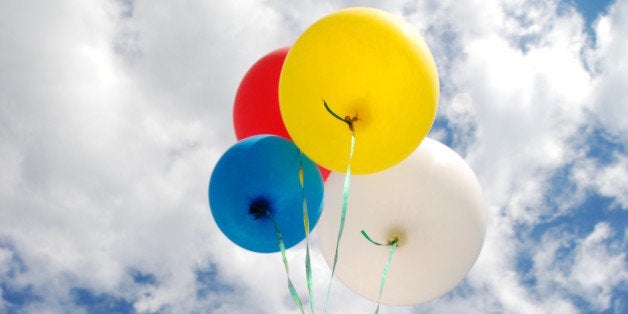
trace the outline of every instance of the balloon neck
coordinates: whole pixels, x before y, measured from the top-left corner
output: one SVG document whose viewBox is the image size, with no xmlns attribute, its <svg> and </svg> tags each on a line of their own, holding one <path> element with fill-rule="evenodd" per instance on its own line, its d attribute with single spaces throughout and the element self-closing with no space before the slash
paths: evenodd
<svg viewBox="0 0 628 314">
<path fill-rule="evenodd" d="M 326 99 L 322 99 L 323 101 L 324 106 L 328 113 L 332 115 L 335 118 L 346 123 L 348 126 L 351 132 L 354 133 L 354 122 L 358 121 L 358 116 L 356 112 L 356 115 L 352 117 L 350 116 L 346 116 L 342 118 L 331 109 L 325 100 Z"/>
<path fill-rule="evenodd" d="M 390 245 L 390 246 L 394 244 L 397 244 L 398 247 L 399 243 L 399 237 L 395 235 L 393 239 L 388 241 L 388 245 Z"/>
<path fill-rule="evenodd" d="M 255 220 L 261 219 L 270 216 L 271 206 L 270 201 L 266 198 L 261 196 L 256 198 L 250 203 L 249 208 L 249 214 L 252 215 Z"/>
<path fill-rule="evenodd" d="M 344 117 L 344 121 L 347 123 L 349 128 L 352 133 L 354 133 L 354 122 L 358 121 L 358 117 L 356 113 L 356 116 L 353 117 L 347 116 Z"/>
<path fill-rule="evenodd" d="M 402 228 L 394 228 L 389 231 L 388 244 L 391 245 L 394 243 L 397 243 L 397 247 L 401 246 L 407 237 L 406 235 L 406 231 Z"/>
</svg>

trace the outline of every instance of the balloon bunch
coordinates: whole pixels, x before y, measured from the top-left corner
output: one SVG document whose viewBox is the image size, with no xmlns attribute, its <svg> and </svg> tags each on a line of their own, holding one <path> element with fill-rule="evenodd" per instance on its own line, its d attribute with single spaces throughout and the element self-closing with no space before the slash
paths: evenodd
<svg viewBox="0 0 628 314">
<path fill-rule="evenodd" d="M 225 153 L 215 167 L 210 180 L 209 197 L 212 214 L 223 233 L 239 246 L 258 252 L 277 252 L 306 239 L 320 218 L 317 228 L 322 252 L 332 271 L 327 298 L 334 275 L 354 292 L 375 301 L 384 303 L 396 305 L 411 305 L 437 298 L 457 285 L 475 262 L 481 249 L 486 231 L 486 215 L 480 186 L 473 172 L 461 157 L 444 145 L 426 137 L 436 116 L 439 93 L 437 69 L 429 48 L 413 28 L 402 19 L 386 12 L 370 8 L 349 8 L 327 15 L 306 29 L 292 46 L 275 50 L 258 61 L 245 75 L 236 95 L 234 109 L 234 126 L 239 142 Z M 301 310 L 301 304 L 289 280 L 289 288 Z M 311 272 L 307 271 L 311 302 Z M 306 268 L 310 267 L 308 246 Z M 324 188 L 322 180 L 329 176 Z M 315 167 L 320 165 L 323 176 Z"/>
</svg>

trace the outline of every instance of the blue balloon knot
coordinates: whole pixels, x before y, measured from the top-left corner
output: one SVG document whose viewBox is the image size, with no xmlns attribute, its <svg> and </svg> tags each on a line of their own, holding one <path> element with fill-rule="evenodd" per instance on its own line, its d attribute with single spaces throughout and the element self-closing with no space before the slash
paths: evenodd
<svg viewBox="0 0 628 314">
<path fill-rule="evenodd" d="M 269 200 L 262 196 L 260 196 L 254 199 L 253 199 L 249 206 L 249 213 L 253 216 L 255 220 L 270 216 L 271 204 Z"/>
</svg>

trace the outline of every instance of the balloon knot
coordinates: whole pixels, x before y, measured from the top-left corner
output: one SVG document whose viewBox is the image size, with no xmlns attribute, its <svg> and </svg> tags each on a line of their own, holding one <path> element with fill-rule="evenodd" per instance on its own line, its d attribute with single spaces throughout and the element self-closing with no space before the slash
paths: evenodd
<svg viewBox="0 0 628 314">
<path fill-rule="evenodd" d="M 269 201 L 264 197 L 261 197 L 261 196 L 254 199 L 249 206 L 249 214 L 251 214 L 255 220 L 270 216 L 270 212 L 271 206 Z"/>
<path fill-rule="evenodd" d="M 391 246 L 395 244 L 397 244 L 398 247 L 399 241 L 398 235 L 397 237 L 396 235 L 392 241 L 388 240 L 390 241 L 387 242 L 389 246 Z"/>
<path fill-rule="evenodd" d="M 353 134 L 354 131 L 354 128 L 353 123 L 356 121 L 358 121 L 358 116 L 356 115 L 355 117 L 345 116 L 344 121 L 348 124 L 349 128 Z"/>
<path fill-rule="evenodd" d="M 334 117 L 339 120 L 345 122 L 348 126 L 351 132 L 354 133 L 354 127 L 353 123 L 359 120 L 358 119 L 357 113 L 355 117 L 346 116 L 342 118 L 337 114 L 333 111 L 331 109 L 324 99 L 322 99 L 323 101 L 324 106 L 329 113 Z"/>
</svg>

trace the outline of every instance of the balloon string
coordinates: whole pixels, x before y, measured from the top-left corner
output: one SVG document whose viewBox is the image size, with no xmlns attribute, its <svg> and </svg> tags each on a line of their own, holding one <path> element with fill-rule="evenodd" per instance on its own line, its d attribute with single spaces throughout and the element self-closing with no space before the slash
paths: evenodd
<svg viewBox="0 0 628 314">
<path fill-rule="evenodd" d="M 325 107 L 328 112 L 329 113 L 334 117 L 339 120 L 347 123 L 344 118 L 341 117 L 331 110 L 327 103 L 326 103 L 325 99 L 322 99 Z"/>
<path fill-rule="evenodd" d="M 381 302 L 381 298 L 388 272 L 392 259 L 394 253 L 398 245 L 397 239 L 395 239 L 392 244 L 390 249 L 388 258 L 384 267 L 381 278 L 380 288 L 378 298 L 378 305 L 376 309 L 375 314 L 378 314 Z"/>
<path fill-rule="evenodd" d="M 339 244 L 342 236 L 346 215 L 350 186 L 350 170 L 351 160 L 353 156 L 355 144 L 355 136 L 352 131 L 349 156 L 344 184 L 343 193 L 342 207 L 339 227 L 332 270 L 329 284 L 327 292 L 325 304 L 325 308 L 324 312 L 327 313 L 327 308 L 332 284 L 336 266 L 337 265 Z M 325 102 L 326 109 L 328 107 Z M 328 109 L 330 112 L 332 111 Z"/>
<path fill-rule="evenodd" d="M 304 185 L 303 158 L 303 155 L 301 151 L 300 157 L 299 180 L 301 187 L 303 203 L 303 213 L 304 227 L 306 239 L 306 253 L 305 264 L 307 285 L 310 305 L 312 314 L 315 314 L 314 307 L 313 284 L 309 245 L 309 232 L 310 234 L 309 217 L 308 208 L 306 200 Z"/>
<path fill-rule="evenodd" d="M 270 214 L 267 210 L 266 215 L 271 218 L 274 225 L 279 245 L 282 256 L 282 258 L 285 268 L 287 276 L 288 286 L 290 293 L 295 303 L 299 309 L 302 314 L 304 314 L 302 303 L 290 278 L 289 266 L 286 255 L 286 251 L 285 247 L 279 227 L 276 221 Z"/>
<path fill-rule="evenodd" d="M 361 230 L 361 234 L 370 242 L 375 245 L 379 246 L 383 246 L 386 244 L 382 244 L 375 241 L 370 238 L 367 233 L 363 230 Z"/>
<path fill-rule="evenodd" d="M 364 237 L 370 242 L 375 245 L 382 246 L 391 246 L 388 257 L 381 276 L 380 287 L 378 298 L 378 304 L 374 314 L 378 314 L 380 309 L 382 292 L 384 287 L 393 255 L 398 245 L 398 239 L 396 236 L 393 241 L 390 241 L 386 244 L 382 244 L 374 241 L 368 236 L 364 230 L 360 231 Z"/>
</svg>

